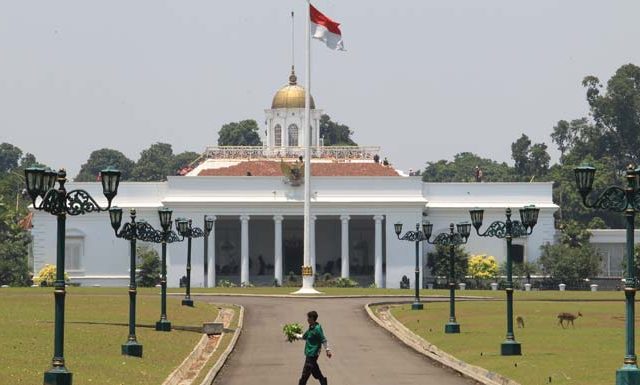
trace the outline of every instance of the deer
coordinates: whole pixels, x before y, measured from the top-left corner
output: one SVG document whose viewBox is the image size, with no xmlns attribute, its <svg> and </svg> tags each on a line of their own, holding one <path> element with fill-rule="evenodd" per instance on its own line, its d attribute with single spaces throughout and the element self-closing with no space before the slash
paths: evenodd
<svg viewBox="0 0 640 385">
<path fill-rule="evenodd" d="M 516 319 L 517 327 L 519 328 L 523 328 L 525 327 L 524 318 L 521 316 L 517 316 Z"/>
<path fill-rule="evenodd" d="M 575 327 L 574 322 L 575 319 L 582 316 L 581 312 L 578 312 L 577 316 L 571 313 L 567 313 L 563 312 L 563 313 L 558 314 L 557 319 L 558 317 L 558 322 L 564 329 L 564 321 L 566 321 L 567 325 L 568 326 L 570 322 L 572 326 Z"/>
</svg>

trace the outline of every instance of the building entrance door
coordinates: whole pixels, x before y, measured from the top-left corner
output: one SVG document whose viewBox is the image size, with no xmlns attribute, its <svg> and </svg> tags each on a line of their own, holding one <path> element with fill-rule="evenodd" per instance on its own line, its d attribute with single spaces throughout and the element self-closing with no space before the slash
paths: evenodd
<svg viewBox="0 0 640 385">
<path fill-rule="evenodd" d="M 301 268 L 303 264 L 303 239 L 289 239 L 284 241 L 284 256 L 283 267 L 284 265 L 283 276 L 284 274 L 283 280 L 286 280 L 286 276 L 291 272 L 298 276 L 301 274 Z"/>
</svg>

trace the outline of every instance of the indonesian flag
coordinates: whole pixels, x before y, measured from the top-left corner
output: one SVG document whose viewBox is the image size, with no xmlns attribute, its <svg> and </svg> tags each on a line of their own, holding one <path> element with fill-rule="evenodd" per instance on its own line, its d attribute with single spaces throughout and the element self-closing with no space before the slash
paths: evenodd
<svg viewBox="0 0 640 385">
<path fill-rule="evenodd" d="M 311 34 L 313 38 L 323 41 L 329 48 L 336 50 L 344 50 L 341 32 L 339 28 L 340 24 L 332 20 L 320 12 L 312 5 L 310 5 Z"/>
</svg>

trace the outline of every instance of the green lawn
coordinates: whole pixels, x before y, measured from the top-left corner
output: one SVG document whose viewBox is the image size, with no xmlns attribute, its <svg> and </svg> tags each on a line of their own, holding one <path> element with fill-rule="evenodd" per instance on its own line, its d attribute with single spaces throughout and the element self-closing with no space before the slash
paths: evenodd
<svg viewBox="0 0 640 385">
<path fill-rule="evenodd" d="M 126 341 L 129 329 L 125 326 L 103 325 L 90 325 L 82 322 L 105 322 L 128 323 L 128 299 L 127 288 L 80 288 L 70 287 L 66 299 L 65 356 L 67 368 L 73 373 L 73 381 L 75 385 L 97 384 L 102 385 L 156 385 L 161 383 L 176 366 L 180 364 L 201 337 L 200 333 L 182 331 L 158 332 L 151 328 L 138 327 L 136 331 L 138 341 L 144 345 L 143 359 L 121 356 L 120 345 Z M 10 289 L 2 288 L 0 292 L 0 340 L 2 344 L 2 357 L 0 369 L 3 384 L 35 384 L 42 383 L 44 371 L 49 368 L 53 353 L 54 303 L 52 288 L 38 288 Z M 195 308 L 181 307 L 179 298 L 168 297 L 168 317 L 174 326 L 201 326 L 203 321 L 213 321 L 217 315 L 217 307 L 197 301 Z M 138 296 L 137 323 L 155 325 L 160 313 L 159 289 L 141 289 Z"/>
<path fill-rule="evenodd" d="M 614 300 L 624 301 L 624 293 L 619 291 L 601 291 L 597 292 L 583 291 L 568 291 L 562 292 L 555 290 L 547 291 L 516 291 L 513 297 L 519 300 Z M 282 295 L 288 295 L 299 289 L 295 287 L 278 287 L 224 288 L 218 287 L 216 288 L 192 288 L 192 294 L 204 293 L 213 294 L 217 293 L 224 294 L 252 294 L 269 295 L 273 294 Z M 411 297 L 414 295 L 414 290 L 400 289 L 351 288 L 320 287 L 316 289 L 322 293 L 318 296 L 329 295 L 399 295 Z M 505 292 L 502 290 L 498 291 L 484 290 L 467 290 L 463 291 L 457 291 L 457 296 L 488 297 L 499 299 L 505 299 Z M 419 291 L 421 296 L 449 296 L 449 291 L 441 289 L 435 290 L 430 290 L 424 289 Z M 184 293 L 184 289 L 170 289 L 169 293 Z"/>
<path fill-rule="evenodd" d="M 518 357 L 504 357 L 499 354 L 500 343 L 504 340 L 506 330 L 505 301 L 460 302 L 456 303 L 458 321 L 461 325 L 461 334 L 444 334 L 444 325 L 448 319 L 448 303 L 427 303 L 423 311 L 411 311 L 409 305 L 394 307 L 391 313 L 411 330 L 445 351 L 469 363 L 500 373 L 525 385 L 548 384 L 551 377 L 551 384 L 597 385 L 615 382 L 615 370 L 622 365 L 624 354 L 624 303 L 620 292 L 566 292 L 562 293 L 554 292 L 522 293 L 515 294 L 523 299 L 514 303 L 515 315 L 524 316 L 525 329 L 515 329 L 516 339 L 521 342 L 523 355 Z M 577 314 L 579 310 L 584 316 L 575 320 L 575 326 L 564 329 L 557 325 L 557 314 L 563 311 Z M 557 300 L 596 298 L 601 301 L 557 301 Z M 602 301 L 610 296 L 620 301 Z M 552 301 L 537 300 L 536 296 L 551 299 Z"/>
</svg>

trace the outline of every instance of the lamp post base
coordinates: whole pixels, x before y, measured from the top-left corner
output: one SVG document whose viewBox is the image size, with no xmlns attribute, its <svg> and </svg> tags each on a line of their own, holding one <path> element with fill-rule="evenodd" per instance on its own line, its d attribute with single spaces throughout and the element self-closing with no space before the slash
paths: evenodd
<svg viewBox="0 0 640 385">
<path fill-rule="evenodd" d="M 414 310 L 423 310 L 423 304 L 417 301 L 413 303 L 412 302 L 411 309 Z"/>
<path fill-rule="evenodd" d="M 640 369 L 635 365 L 625 365 L 616 371 L 616 385 L 636 385 L 640 384 Z"/>
<path fill-rule="evenodd" d="M 302 278 L 303 282 L 303 286 L 298 290 L 292 293 L 293 294 L 322 294 L 322 293 L 316 290 L 313 286 L 314 277 L 312 276 L 303 276 Z"/>
<path fill-rule="evenodd" d="M 460 324 L 456 322 L 450 322 L 446 324 L 445 325 L 445 333 L 450 334 L 460 333 Z"/>
<path fill-rule="evenodd" d="M 191 299 L 183 299 L 182 301 L 182 305 L 185 306 L 194 307 L 194 301 Z"/>
<path fill-rule="evenodd" d="M 511 340 L 507 340 L 501 344 L 501 354 L 502 356 L 506 356 L 521 355 L 521 344 L 518 342 Z"/>
<path fill-rule="evenodd" d="M 44 373 L 44 385 L 72 385 L 72 373 L 67 371 L 68 370 L 64 367 L 55 367 L 51 369 Z"/>
<path fill-rule="evenodd" d="M 159 320 L 161 321 L 157 321 L 156 324 L 155 330 L 157 331 L 161 331 L 170 332 L 171 330 L 171 322 L 167 320 Z"/>
<path fill-rule="evenodd" d="M 137 357 L 142 357 L 143 349 L 143 345 L 138 343 L 137 341 L 129 341 L 121 346 L 122 350 L 122 355 L 132 356 Z"/>
</svg>

